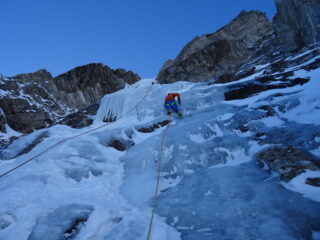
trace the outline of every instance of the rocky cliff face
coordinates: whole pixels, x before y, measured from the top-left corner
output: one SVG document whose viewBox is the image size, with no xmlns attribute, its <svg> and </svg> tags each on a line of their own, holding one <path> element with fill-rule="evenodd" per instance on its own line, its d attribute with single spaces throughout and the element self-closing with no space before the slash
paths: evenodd
<svg viewBox="0 0 320 240">
<path fill-rule="evenodd" d="M 6 130 L 6 125 L 5 127 L 6 121 L 5 116 L 2 110 L 0 112 L 0 132 L 5 132 Z"/>
<path fill-rule="evenodd" d="M 114 92 L 125 87 L 125 84 L 132 84 L 140 80 L 140 76 L 130 71 L 126 71 L 122 69 L 111 70 L 107 65 L 99 64 L 91 64 L 79 67 L 60 75 L 53 79 L 50 85 L 55 95 L 69 107 L 82 108 L 94 103 L 99 99 L 106 94 Z"/>
<path fill-rule="evenodd" d="M 280 41 L 284 52 L 288 52 L 300 49 L 310 44 L 320 41 L 320 0 L 275 0 L 276 5 L 277 9 L 277 13 L 273 20 L 274 24 L 275 30 Z"/>
<path fill-rule="evenodd" d="M 237 80 L 243 78 L 247 74 L 252 74 L 256 72 L 255 65 L 262 65 L 268 62 L 279 62 L 269 71 L 280 70 L 281 64 L 289 52 L 298 50 L 320 41 L 320 0 L 275 0 L 277 11 L 277 15 L 273 18 L 273 23 L 269 22 L 263 13 L 257 11 L 243 12 L 229 24 L 215 33 L 197 37 L 186 45 L 176 59 L 167 61 L 157 76 L 157 80 L 162 83 L 169 83 L 181 80 L 195 82 L 213 79 L 217 83 L 224 83 Z"/>
<path fill-rule="evenodd" d="M 248 12 L 244 11 L 226 26 L 215 33 L 197 37 L 187 44 L 175 60 L 169 60 L 163 67 L 158 75 L 157 80 L 162 83 L 168 83 L 182 80 L 195 82 L 208 80 L 214 78 L 230 78 L 249 56 L 255 44 L 273 33 L 273 27 L 271 22 L 266 18 L 265 14 L 258 11 L 254 11 Z"/>
<path fill-rule="evenodd" d="M 0 100 L 0 107 L 3 111 L 5 122 L 12 128 L 17 131 L 27 133 L 37 129 L 43 128 L 53 123 L 55 119 L 59 118 L 73 111 L 62 102 L 55 99 L 57 98 L 51 93 L 47 87 L 52 78 L 51 74 L 44 70 L 41 70 L 32 74 L 23 74 L 10 78 L 2 78 L 0 82 L 0 89 L 1 93 Z M 5 132 L 4 127 L 1 132 Z"/>
<path fill-rule="evenodd" d="M 51 74 L 45 70 L 40 70 L 34 73 L 24 74 L 20 74 L 10 78 L 0 77 L 0 107 L 1 111 L 0 124 L 0 132 L 6 132 L 5 124 L 7 124 L 16 131 L 27 133 L 31 132 L 35 129 L 44 128 L 59 121 L 68 115 L 97 102 L 104 95 L 118 90 L 124 88 L 125 84 L 131 84 L 136 82 L 141 79 L 138 75 L 130 71 L 126 71 L 122 69 L 113 70 L 102 64 L 91 64 L 78 67 L 53 79 Z"/>
<path fill-rule="evenodd" d="M 290 146 L 273 146 L 262 150 L 258 153 L 256 157 L 259 164 L 262 168 L 266 164 L 268 168 L 280 174 L 280 179 L 287 182 L 307 170 L 316 171 L 320 171 L 319 161 L 316 156 L 311 155 L 309 152 L 303 151 L 298 148 Z"/>
</svg>

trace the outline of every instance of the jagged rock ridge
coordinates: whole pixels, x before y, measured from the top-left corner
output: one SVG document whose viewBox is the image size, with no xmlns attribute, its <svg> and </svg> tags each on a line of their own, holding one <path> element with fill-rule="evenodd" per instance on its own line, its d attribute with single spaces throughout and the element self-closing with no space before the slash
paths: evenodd
<svg viewBox="0 0 320 240">
<path fill-rule="evenodd" d="M 311 44 L 315 44 L 320 41 L 320 0 L 275 0 L 277 11 L 272 23 L 268 21 L 263 13 L 256 11 L 246 12 L 244 11 L 228 25 L 214 33 L 195 38 L 185 46 L 175 60 L 170 60 L 166 62 L 157 77 L 158 81 L 162 83 L 169 83 L 182 80 L 194 82 L 212 80 L 218 83 L 224 83 L 237 80 L 243 78 L 247 73 L 251 74 L 255 72 L 254 66 L 264 64 L 268 62 L 278 62 L 274 69 L 270 69 L 270 73 L 280 69 L 283 60 L 287 57 L 290 52 L 299 50 Z"/>
<path fill-rule="evenodd" d="M 69 114 L 77 112 L 79 110 L 83 111 L 86 107 L 97 102 L 104 95 L 124 88 L 126 84 L 131 84 L 140 80 L 140 76 L 130 71 L 126 71 L 122 69 L 111 70 L 108 66 L 98 63 L 78 67 L 64 74 L 62 74 L 54 78 L 48 71 L 42 69 L 34 73 L 24 74 L 20 74 L 13 77 L 0 77 L 0 89 L 1 93 L 0 100 L 1 115 L 0 128 L 0 132 L 5 132 L 5 124 L 7 124 L 16 131 L 27 133 L 31 132 L 35 129 L 43 128 L 53 124 L 62 119 Z M 82 113 L 71 117 L 73 121 L 67 120 L 61 122 L 66 123 L 75 122 L 75 116 L 79 116 L 86 119 Z M 84 126 L 83 124 L 92 122 L 89 120 L 85 120 L 79 125 Z"/>
<path fill-rule="evenodd" d="M 52 88 L 56 96 L 69 106 L 72 107 L 85 107 L 95 102 L 106 94 L 114 92 L 125 87 L 125 84 L 132 84 L 140 80 L 140 76 L 130 71 L 126 71 L 122 69 L 111 70 L 108 66 L 98 63 L 96 64 L 90 64 L 72 69 L 72 70 L 60 75 L 53 79 L 52 84 Z"/>
<path fill-rule="evenodd" d="M 251 12 L 242 11 L 239 16 L 226 26 L 214 33 L 201 36 L 194 39 L 186 45 L 176 59 L 167 61 L 161 70 L 157 78 L 160 83 L 168 83 L 182 80 L 194 82 L 204 81 L 218 77 L 224 77 L 224 75 L 232 75 L 244 62 L 250 55 L 252 49 L 258 41 L 268 36 L 273 34 L 273 28 L 272 24 L 267 18 L 264 13 L 257 11 L 249 11 Z"/>
<path fill-rule="evenodd" d="M 5 123 L 15 130 L 26 133 L 33 131 L 34 129 L 38 129 L 46 127 L 52 124 L 54 120 L 74 111 L 62 102 L 57 100 L 53 94 L 49 92 L 48 83 L 52 78 L 51 74 L 44 70 L 40 70 L 32 74 L 23 74 L 10 78 L 2 78 L 0 82 L 1 95 L 0 102 L 0 108 L 2 109 Z M 5 128 L 3 128 L 1 132 L 5 132 Z"/>
<path fill-rule="evenodd" d="M 301 49 L 307 45 L 316 43 L 320 41 L 320 0 L 275 0 L 275 2 L 278 12 L 273 20 L 275 29 L 280 41 L 284 52 L 288 52 Z"/>
</svg>

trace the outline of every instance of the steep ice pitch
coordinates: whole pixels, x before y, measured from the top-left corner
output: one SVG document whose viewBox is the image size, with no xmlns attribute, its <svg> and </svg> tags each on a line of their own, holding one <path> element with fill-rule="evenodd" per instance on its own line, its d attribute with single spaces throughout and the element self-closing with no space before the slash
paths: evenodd
<svg viewBox="0 0 320 240">
<path fill-rule="evenodd" d="M 257 108 L 267 102 L 283 104 L 294 102 L 300 95 L 284 95 L 289 92 L 304 91 L 304 86 L 278 91 L 285 93 L 281 98 L 270 98 L 275 92 L 269 91 L 241 101 L 225 102 L 223 98 L 223 88 L 205 83 L 195 83 L 179 82 L 165 85 L 153 84 L 153 79 L 145 79 L 114 94 L 107 95 L 103 98 L 93 126 L 78 131 L 61 125 L 47 129 L 48 133 L 46 138 L 29 152 L 13 159 L 0 161 L 0 172 L 13 167 L 46 148 L 64 139 L 104 124 L 103 120 L 119 119 L 94 132 L 69 141 L 40 157 L 33 162 L 0 180 L 0 205 L 3 206 L 0 211 L 0 239 L 43 240 L 50 234 L 51 239 L 109 239 L 113 240 L 136 239 L 146 239 L 152 209 L 154 205 L 157 213 L 152 230 L 152 239 L 194 239 L 198 240 L 215 239 L 259 239 L 263 240 L 284 239 L 319 239 L 320 213 L 320 203 L 309 200 L 316 190 L 303 193 L 306 198 L 282 187 L 276 176 L 272 178 L 267 170 L 258 168 L 254 160 L 254 154 L 269 144 L 259 145 L 254 136 L 255 130 L 262 128 L 271 129 L 287 123 L 290 119 L 280 113 L 270 120 L 266 114 Z M 153 202 L 162 135 L 165 127 L 156 128 L 153 132 L 143 133 L 139 129 L 149 127 L 168 119 L 163 109 L 163 101 L 167 92 L 180 92 L 184 118 L 179 120 L 176 115 L 172 116 L 164 143 L 159 198 L 157 202 Z M 22 147 L 24 139 L 27 144 L 38 136 L 38 131 L 6 149 L 5 156 L 11 156 Z M 109 146 L 114 144 L 114 140 L 120 141 L 125 147 L 125 151 L 121 152 Z M 307 188 L 298 179 L 299 184 L 292 183 L 296 191 Z M 248 128 L 246 132 L 240 132 L 240 127 Z M 312 78 L 310 84 L 314 84 L 317 78 Z M 315 115 L 318 108 L 310 109 Z M 293 105 L 292 110 L 301 105 Z"/>
<path fill-rule="evenodd" d="M 142 121 L 142 122 L 155 120 L 156 116 L 164 116 L 163 108 L 162 107 L 164 103 L 164 97 L 167 92 L 181 92 L 179 93 L 187 92 L 193 85 L 192 83 L 182 82 L 176 83 L 172 85 L 164 85 L 154 84 L 154 80 L 150 79 L 140 80 L 140 81 L 133 85 L 129 85 L 124 89 L 113 94 L 107 95 L 103 98 L 95 119 L 95 124 L 104 120 L 118 118 L 116 119 L 123 118 L 119 122 L 128 121 L 132 121 L 132 123 L 140 123 L 136 121 Z"/>
<path fill-rule="evenodd" d="M 314 233 L 306 229 L 317 230 L 319 205 L 297 196 L 281 188 L 274 179 L 270 179 L 269 174 L 250 163 L 253 153 L 258 151 L 260 147 L 256 144 L 237 132 L 232 131 L 232 126 L 241 121 L 241 117 L 248 118 L 259 118 L 264 116 L 257 111 L 246 111 L 243 107 L 223 103 L 216 89 L 202 84 L 194 84 L 186 91 L 182 90 L 183 105 L 188 117 L 180 121 L 176 121 L 169 129 L 164 152 L 164 158 L 161 185 L 163 191 L 160 195 L 157 212 L 166 219 L 168 223 L 180 231 L 183 239 L 221 239 L 225 236 L 231 238 L 236 236 L 240 239 L 256 238 L 265 239 L 297 239 L 300 234 L 305 232 L 306 236 Z M 142 209 L 152 205 L 151 201 L 156 179 L 156 162 L 160 154 L 159 150 L 161 137 L 157 133 L 151 133 L 147 141 L 141 141 L 130 149 L 121 159 L 125 165 L 125 179 L 122 186 L 122 192 L 129 202 Z M 155 94 L 162 92 L 162 97 L 154 99 L 161 101 L 167 90 L 158 87 Z M 153 114 L 154 108 L 149 115 L 145 115 L 146 119 L 153 119 L 162 115 Z M 275 126 L 282 123 L 279 118 L 267 125 Z M 146 101 L 142 108 L 147 108 L 153 102 Z M 169 86 L 176 91 L 178 84 Z M 300 219 L 312 218 L 311 223 Z M 219 214 L 210 209 L 220 209 Z M 291 213 L 299 217 L 293 220 Z M 256 122 L 257 127 L 265 121 Z M 248 99 L 247 104 L 253 103 L 252 99 Z M 135 137 L 141 138 L 142 134 L 138 133 Z M 220 176 L 212 180 L 209 176 Z M 277 228 L 272 233 L 269 228 Z M 274 195 L 280 196 L 275 200 Z M 139 115 L 138 109 L 135 116 Z M 241 227 L 237 228 L 240 221 Z M 150 109 L 144 109 L 146 113 Z"/>
<path fill-rule="evenodd" d="M 315 239 L 319 239 L 320 224 L 319 203 L 310 200 L 319 201 L 319 188 L 307 185 L 300 179 L 309 176 L 319 176 L 317 172 L 307 174 L 295 179 L 288 185 L 284 184 L 288 189 L 302 193 L 305 197 L 297 195 L 281 187 L 277 175 L 271 177 L 267 170 L 258 168 L 254 160 L 254 156 L 259 150 L 268 146 L 268 144 L 261 145 L 256 142 L 253 134 L 259 129 L 267 129 L 272 130 L 296 119 L 285 117 L 291 111 L 289 107 L 285 113 L 277 112 L 276 116 L 270 117 L 258 108 L 266 103 L 282 106 L 300 99 L 296 105 L 292 104 L 291 109 L 302 110 L 307 103 L 314 103 L 309 109 L 308 119 L 317 119 L 317 93 L 311 94 L 309 89 L 319 89 L 318 71 L 303 73 L 311 77 L 310 82 L 304 86 L 299 86 L 286 89 L 266 91 L 256 96 L 240 101 L 224 102 L 221 98 L 221 89 L 203 84 L 195 84 L 182 94 L 183 107 L 188 116 L 181 120 L 175 121 L 169 129 L 166 137 L 160 184 L 161 192 L 156 210 L 159 215 L 166 218 L 166 222 L 178 230 L 181 234 L 181 239 Z M 156 176 L 156 163 L 161 153 L 159 151 L 161 136 L 155 134 L 147 140 L 136 145 L 129 149 L 121 159 L 124 163 L 125 170 L 124 179 L 121 190 L 128 201 L 141 209 L 154 204 L 152 200 Z M 298 129 L 292 129 L 293 134 L 301 139 L 292 139 L 292 143 L 296 141 L 307 140 L 308 136 Z M 307 150 L 311 150 L 318 145 L 315 137 Z M 242 133 L 238 127 L 246 123 L 247 133 Z M 279 141 L 286 144 L 284 136 L 279 136 Z M 271 97 L 276 94 L 281 97 Z M 294 123 L 299 124 L 300 119 Z"/>
<path fill-rule="evenodd" d="M 150 211 L 143 211 L 129 203 L 119 192 L 123 176 L 123 165 L 119 160 L 125 153 L 108 146 L 113 139 L 120 139 L 130 144 L 135 124 L 140 121 L 133 118 L 123 118 L 121 122 L 112 123 L 106 127 L 92 133 L 68 141 L 39 157 L 32 162 L 0 179 L 0 240 L 17 239 L 21 240 L 66 239 L 145 239 L 151 213 Z M 1 173 L 16 166 L 62 140 L 89 130 L 105 123 L 96 121 L 96 125 L 80 130 L 58 125 L 48 129 L 35 132 L 28 136 L 24 137 L 5 150 L 3 160 L 0 160 L 0 169 Z M 154 230 L 158 233 L 153 239 L 180 239 L 178 232 L 166 224 L 163 219 L 156 216 Z M 9 159 L 17 153 L 21 151 L 41 134 L 41 132 L 46 131 L 46 137 L 29 152 L 18 157 Z M 140 99 L 140 95 L 132 96 L 134 101 Z M 148 136 L 141 136 L 140 142 L 146 140 Z M 146 85 L 150 86 L 152 81 L 146 81 Z"/>
</svg>

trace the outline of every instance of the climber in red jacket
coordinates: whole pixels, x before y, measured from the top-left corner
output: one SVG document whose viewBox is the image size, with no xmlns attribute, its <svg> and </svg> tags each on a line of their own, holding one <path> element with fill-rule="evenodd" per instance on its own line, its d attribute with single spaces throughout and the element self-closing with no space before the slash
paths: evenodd
<svg viewBox="0 0 320 240">
<path fill-rule="evenodd" d="M 170 114 L 171 116 L 172 110 L 173 110 L 178 113 L 180 118 L 182 117 L 182 115 L 181 111 L 179 111 L 176 100 L 174 99 L 177 97 L 179 105 L 181 104 L 180 96 L 179 93 L 168 93 L 167 97 L 166 95 L 164 106 L 169 116 Z"/>
</svg>

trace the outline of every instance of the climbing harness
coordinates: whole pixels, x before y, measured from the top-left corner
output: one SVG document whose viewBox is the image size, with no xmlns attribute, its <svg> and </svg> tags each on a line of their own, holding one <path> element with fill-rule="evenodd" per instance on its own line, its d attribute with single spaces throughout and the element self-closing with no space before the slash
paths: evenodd
<svg viewBox="0 0 320 240">
<path fill-rule="evenodd" d="M 89 130 L 74 136 L 62 140 L 46 149 L 29 159 L 20 164 L 13 168 L 1 174 L 0 173 L 0 178 L 14 171 L 19 168 L 28 163 L 47 152 L 60 145 L 68 141 L 87 134 L 102 128 L 110 124 L 110 122 L 107 123 L 93 129 Z M 152 87 L 153 83 L 152 82 L 150 86 L 147 90 L 147 91 L 138 103 L 131 109 L 126 113 L 122 115 L 120 115 L 118 119 L 120 119 L 127 115 L 136 109 L 143 101 L 146 98 L 150 91 Z"/>
<path fill-rule="evenodd" d="M 167 134 L 168 130 L 170 126 L 170 122 L 169 124 L 164 131 L 162 138 L 161 146 L 160 151 L 160 155 L 157 168 L 157 176 L 156 187 L 154 196 L 153 201 L 154 199 L 153 204 L 151 217 L 149 227 L 148 229 L 147 240 L 150 240 L 151 238 L 152 229 L 154 217 L 155 212 L 158 198 L 159 186 L 160 181 L 161 165 L 163 157 L 163 155 L 164 141 Z"/>
</svg>

